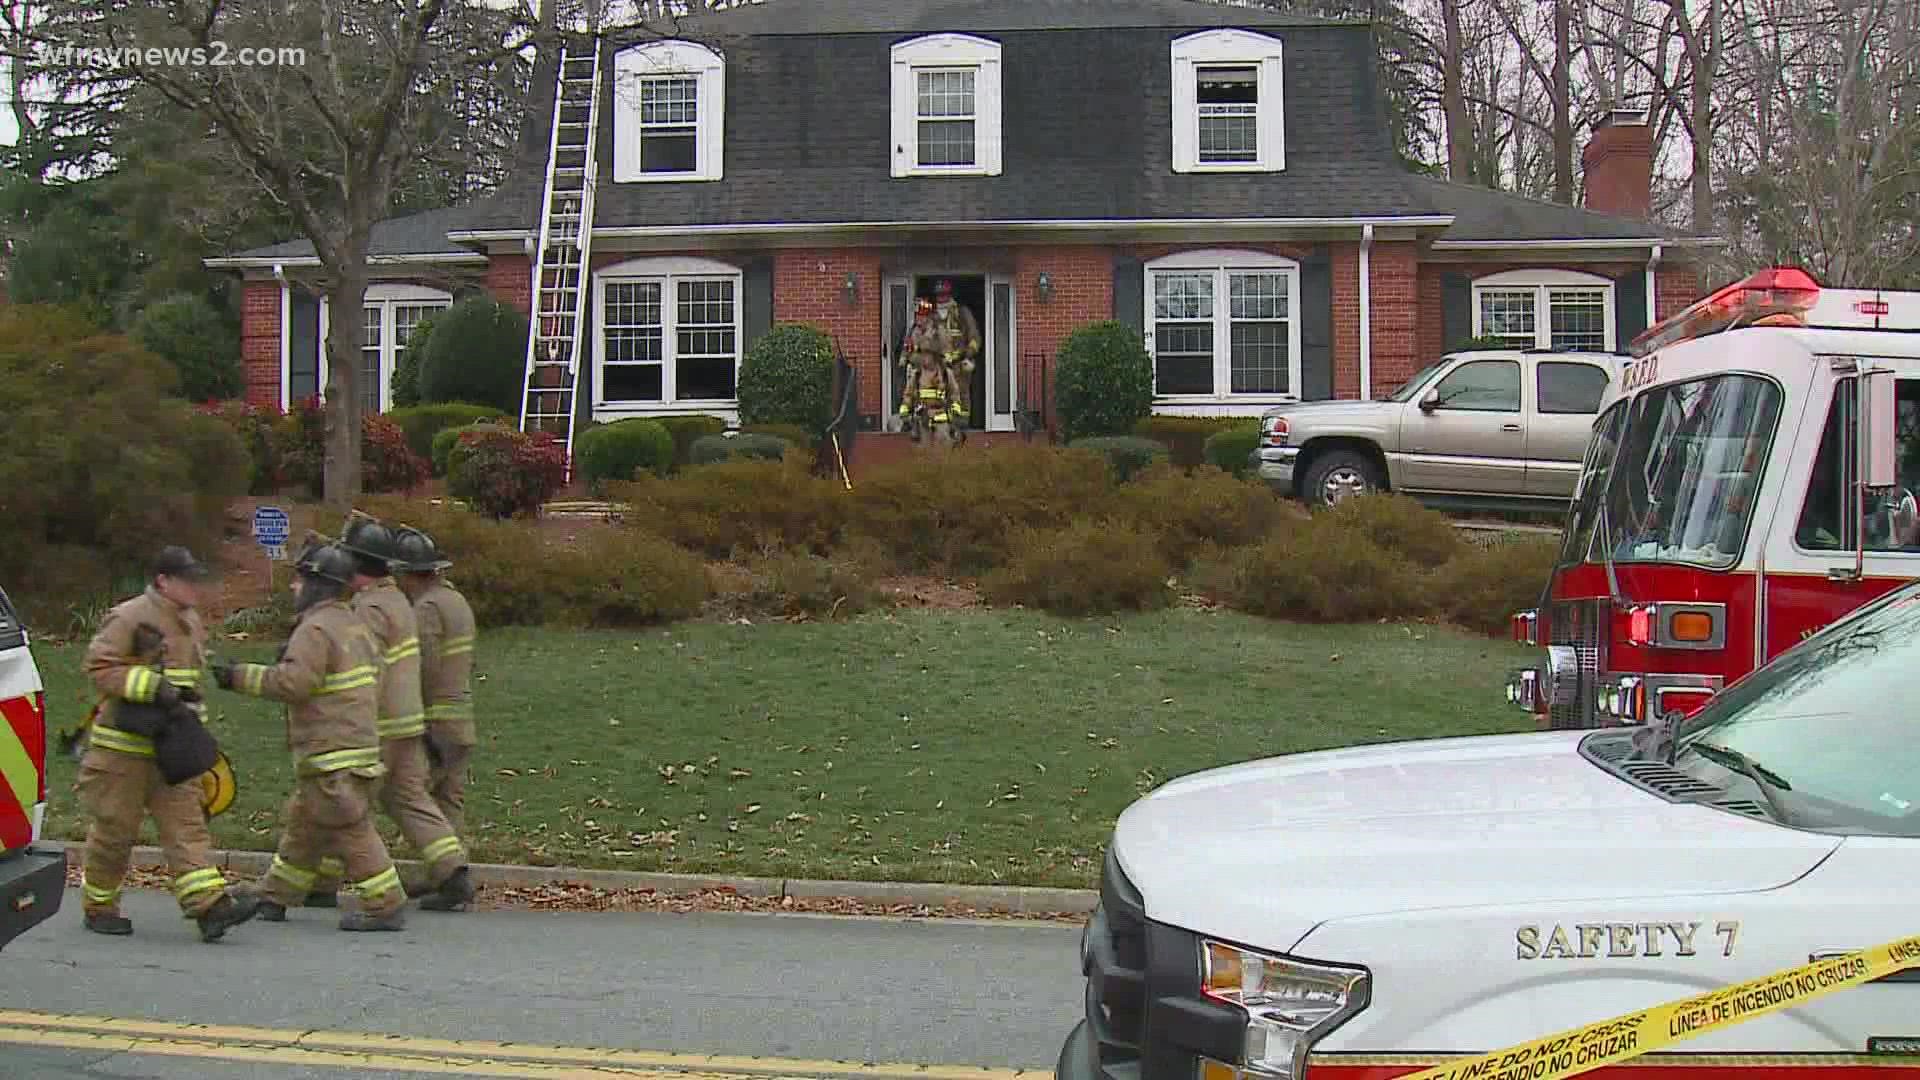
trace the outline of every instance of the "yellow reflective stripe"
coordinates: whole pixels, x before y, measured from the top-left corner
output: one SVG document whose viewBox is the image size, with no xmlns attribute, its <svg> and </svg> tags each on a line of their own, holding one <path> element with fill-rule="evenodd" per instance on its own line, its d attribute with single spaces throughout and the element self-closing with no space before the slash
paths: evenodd
<svg viewBox="0 0 1920 1080">
<path fill-rule="evenodd" d="M 473 718 L 473 711 L 471 705 L 466 703 L 448 703 L 428 706 L 426 713 L 428 720 L 464 720 Z"/>
<path fill-rule="evenodd" d="M 235 688 L 244 693 L 258 697 L 262 692 L 268 668 L 263 665 L 248 663 L 236 665 Z"/>
<path fill-rule="evenodd" d="M 276 853 L 269 871 L 269 876 L 277 877 L 288 883 L 298 890 L 305 891 L 311 890 L 317 877 L 313 870 L 294 866 L 286 862 Z"/>
<path fill-rule="evenodd" d="M 376 724 L 377 733 L 384 739 L 402 738 L 425 733 L 425 713 L 415 713 L 406 716 L 391 718 L 380 718 Z"/>
<path fill-rule="evenodd" d="M 352 890 L 364 898 L 371 899 L 402 887 L 401 880 L 396 867 L 389 865 L 385 870 L 352 886 Z"/>
<path fill-rule="evenodd" d="M 420 851 L 422 860 L 429 863 L 436 862 L 448 856 L 457 854 L 465 856 L 458 836 L 450 834 L 426 845 Z"/>
<path fill-rule="evenodd" d="M 311 772 L 328 772 L 356 768 L 370 767 L 381 763 L 380 754 L 378 748 L 350 748 L 311 755 L 299 763 L 301 769 Z"/>
<path fill-rule="evenodd" d="M 193 687 L 198 685 L 201 673 L 198 668 L 166 668 L 163 673 L 167 680 L 181 687 Z"/>
<path fill-rule="evenodd" d="M 84 897 L 87 901 L 96 904 L 109 904 L 114 902 L 120 894 L 121 888 L 117 883 L 112 889 L 98 887 L 89 882 L 83 874 L 82 881 L 82 889 Z"/>
<path fill-rule="evenodd" d="M 375 685 L 378 678 L 377 669 L 371 665 L 362 665 L 325 677 L 315 694 L 330 694 Z"/>
<path fill-rule="evenodd" d="M 218 869 L 213 867 L 208 867 L 183 874 L 175 878 L 172 887 L 177 899 L 183 900 L 204 892 L 224 889 L 228 884 Z"/>
<path fill-rule="evenodd" d="M 936 399 L 944 396 L 944 392 L 937 389 L 922 389 L 917 392 L 919 397 L 923 399 Z"/>
<path fill-rule="evenodd" d="M 153 742 L 147 737 L 105 726 L 96 722 L 91 729 L 91 744 L 107 749 L 138 756 L 151 757 L 155 754 Z"/>
<path fill-rule="evenodd" d="M 336 856 L 329 855 L 322 858 L 319 863 L 319 874 L 322 878 L 331 879 L 336 879 L 345 873 L 345 865 L 342 859 Z"/>
<path fill-rule="evenodd" d="M 384 655 L 385 662 L 390 665 L 411 656 L 418 656 L 420 652 L 420 644 L 417 637 L 409 637 L 386 651 Z"/>
<path fill-rule="evenodd" d="M 124 681 L 122 696 L 126 700 L 138 703 L 151 703 L 156 687 L 158 677 L 150 668 L 139 666 L 129 668 Z"/>
<path fill-rule="evenodd" d="M 470 634 L 449 637 L 443 640 L 438 650 L 439 655 L 447 656 L 471 653 L 475 644 L 475 635 Z"/>
</svg>

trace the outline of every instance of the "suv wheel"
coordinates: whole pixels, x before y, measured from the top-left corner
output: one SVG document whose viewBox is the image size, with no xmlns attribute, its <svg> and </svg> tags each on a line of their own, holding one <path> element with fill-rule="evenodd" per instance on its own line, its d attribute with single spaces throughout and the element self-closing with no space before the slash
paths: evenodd
<svg viewBox="0 0 1920 1080">
<path fill-rule="evenodd" d="M 1353 496 L 1380 491 L 1385 486 L 1377 465 L 1362 453 L 1346 450 L 1335 450 L 1318 457 L 1306 473 L 1301 493 L 1311 505 L 1326 507 Z"/>
</svg>

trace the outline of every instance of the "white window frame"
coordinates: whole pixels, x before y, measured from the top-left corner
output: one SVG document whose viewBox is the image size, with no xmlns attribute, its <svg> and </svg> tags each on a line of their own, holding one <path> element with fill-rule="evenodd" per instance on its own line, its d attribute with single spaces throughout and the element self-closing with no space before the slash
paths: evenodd
<svg viewBox="0 0 1920 1080">
<path fill-rule="evenodd" d="M 1285 147 L 1283 53 L 1282 42 L 1275 37 L 1234 29 L 1200 31 L 1175 39 L 1171 44 L 1171 122 L 1172 170 L 1177 173 L 1281 172 L 1285 170 Z M 1214 66 L 1254 66 L 1258 69 L 1256 129 L 1257 159 L 1251 162 L 1202 162 L 1199 157 L 1198 68 Z"/>
<path fill-rule="evenodd" d="M 1156 274 L 1210 271 L 1214 276 L 1213 341 L 1213 393 L 1193 395 L 1155 395 L 1156 402 L 1172 406 L 1192 405 L 1257 408 L 1273 404 L 1301 401 L 1302 362 L 1300 309 L 1301 269 L 1298 261 L 1264 252 L 1232 249 L 1204 249 L 1177 253 L 1147 262 L 1143 268 L 1143 336 L 1157 383 L 1155 284 Z M 1283 272 L 1287 279 L 1287 343 L 1289 352 L 1287 393 L 1232 393 L 1231 314 L 1229 274 L 1236 271 Z"/>
<path fill-rule="evenodd" d="M 744 272 L 737 266 L 716 260 L 688 257 L 637 258 L 607 267 L 594 274 L 593 414 L 624 416 L 702 412 L 730 418 L 737 411 L 738 399 L 681 399 L 677 392 L 677 286 L 683 281 L 723 279 L 732 282 L 736 396 L 740 369 L 744 358 Z M 654 402 L 609 402 L 605 400 L 604 379 L 606 348 L 606 288 L 609 283 L 656 282 L 662 287 L 662 400 Z"/>
<path fill-rule="evenodd" d="M 891 176 L 896 177 L 959 176 L 996 176 L 1002 174 L 1002 85 L 1001 46 L 999 42 L 967 34 L 942 33 L 923 36 L 895 44 L 891 50 Z M 970 165 L 919 165 L 917 74 L 922 71 L 966 69 L 974 71 L 975 161 Z"/>
<path fill-rule="evenodd" d="M 716 51 L 699 44 L 678 39 L 639 44 L 619 51 L 614 58 L 614 179 L 616 183 L 699 182 L 719 181 L 723 176 L 725 97 L 725 61 Z M 690 172 L 650 173 L 641 171 L 641 129 L 640 80 L 656 77 L 690 77 L 696 79 L 696 166 Z"/>
<path fill-rule="evenodd" d="M 395 307 L 432 306 L 443 310 L 452 306 L 455 300 L 450 292 L 426 286 L 397 283 L 377 283 L 366 286 L 363 309 L 381 308 L 381 342 L 379 411 L 383 413 L 392 409 L 392 381 L 397 358 L 395 343 Z M 324 401 L 329 379 L 329 365 L 326 342 L 330 324 L 329 299 L 323 295 L 319 304 L 317 394 Z M 283 380 L 283 395 L 290 389 L 289 383 Z M 289 310 L 283 307 L 283 323 Z"/>
<path fill-rule="evenodd" d="M 1617 349 L 1615 312 L 1616 302 L 1615 281 L 1602 276 L 1578 271 L 1551 269 L 1522 269 L 1495 273 L 1475 279 L 1472 284 L 1472 334 L 1477 338 L 1483 336 L 1483 294 L 1497 292 L 1532 292 L 1534 308 L 1534 344 L 1528 347 L 1545 350 L 1552 348 L 1551 329 L 1551 301 L 1555 293 L 1566 291 L 1593 291 L 1602 293 L 1604 352 L 1613 352 Z"/>
</svg>

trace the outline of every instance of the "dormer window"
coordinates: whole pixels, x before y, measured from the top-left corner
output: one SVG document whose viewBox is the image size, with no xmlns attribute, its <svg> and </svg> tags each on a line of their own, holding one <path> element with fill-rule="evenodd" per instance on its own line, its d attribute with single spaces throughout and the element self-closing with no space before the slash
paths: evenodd
<svg viewBox="0 0 1920 1080">
<path fill-rule="evenodd" d="M 614 60 L 614 181 L 619 182 L 697 181 L 721 179 L 722 169 L 725 70 L 723 58 L 705 46 L 683 41 L 660 41 L 634 46 L 617 53 Z"/>
<path fill-rule="evenodd" d="M 1284 169 L 1282 47 L 1279 39 L 1238 30 L 1218 30 L 1190 34 L 1172 43 L 1172 165 L 1174 172 L 1272 172 Z"/>
<path fill-rule="evenodd" d="M 899 43 L 892 48 L 892 175 L 896 177 L 947 175 L 999 175 L 1001 164 L 1001 46 L 996 42 L 968 35 L 936 34 Z"/>
</svg>

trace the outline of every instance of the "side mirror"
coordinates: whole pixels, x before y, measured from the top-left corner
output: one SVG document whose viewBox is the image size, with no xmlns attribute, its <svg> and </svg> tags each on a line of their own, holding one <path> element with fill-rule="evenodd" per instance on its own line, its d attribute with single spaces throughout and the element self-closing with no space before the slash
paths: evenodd
<svg viewBox="0 0 1920 1080">
<path fill-rule="evenodd" d="M 1432 413 L 1440 406 L 1440 397 L 1437 387 L 1426 390 L 1419 400 L 1418 406 L 1424 413 Z"/>
<path fill-rule="evenodd" d="M 1858 414 L 1860 428 L 1857 444 L 1861 449 L 1860 475 L 1864 487 L 1869 489 L 1888 488 L 1896 483 L 1898 444 L 1896 425 L 1896 388 L 1894 372 L 1888 368 L 1862 372 L 1862 406 Z"/>
</svg>

